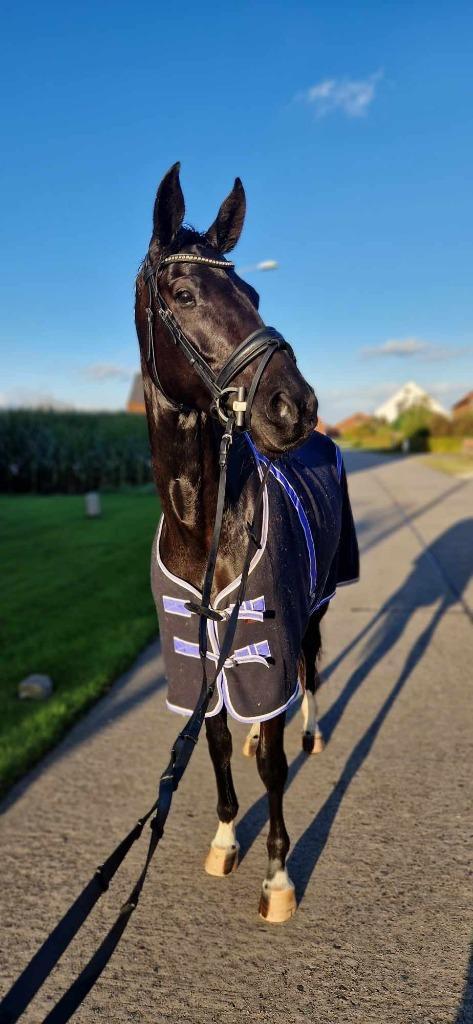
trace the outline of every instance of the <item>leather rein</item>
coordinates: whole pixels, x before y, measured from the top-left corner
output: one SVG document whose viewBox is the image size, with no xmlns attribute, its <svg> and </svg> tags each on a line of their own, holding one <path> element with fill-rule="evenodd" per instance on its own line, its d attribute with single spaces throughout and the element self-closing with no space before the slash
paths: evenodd
<svg viewBox="0 0 473 1024">
<path fill-rule="evenodd" d="M 184 253 L 165 257 L 155 268 L 145 260 L 144 278 L 149 290 L 148 317 L 148 344 L 144 359 L 151 380 L 170 403 L 180 410 L 186 408 L 167 395 L 160 382 L 155 359 L 153 325 L 154 321 L 153 300 L 158 314 L 174 341 L 204 382 L 212 397 L 212 410 L 226 426 L 220 441 L 217 505 L 212 539 L 202 589 L 201 602 L 188 602 L 188 608 L 199 616 L 199 650 L 202 668 L 201 692 L 194 711 L 173 744 L 169 763 L 159 779 L 157 797 L 152 805 L 100 866 L 13 984 L 0 1003 L 0 1024 L 14 1024 L 40 989 L 110 883 L 134 843 L 141 837 L 145 824 L 149 821 L 151 830 L 142 870 L 110 929 L 85 966 L 44 1018 L 43 1024 L 66 1024 L 93 987 L 108 963 L 138 903 L 150 864 L 163 833 L 173 797 L 191 757 L 204 722 L 209 702 L 232 646 L 254 553 L 261 545 L 260 515 L 266 483 L 271 466 L 269 461 L 260 477 L 254 505 L 252 522 L 247 524 L 248 542 L 235 601 L 222 637 L 218 661 L 209 682 L 207 678 L 207 619 L 222 619 L 221 614 L 211 607 L 211 597 L 218 553 L 225 501 L 228 454 L 235 427 L 250 430 L 252 404 L 263 373 L 275 351 L 287 349 L 294 359 L 291 347 L 274 328 L 265 326 L 252 333 L 235 349 L 218 374 L 214 373 L 194 344 L 182 330 L 159 290 L 158 277 L 163 268 L 171 263 L 187 262 L 228 269 L 234 266 L 228 261 Z M 259 356 L 260 360 L 249 389 L 232 385 L 236 377 Z"/>
</svg>

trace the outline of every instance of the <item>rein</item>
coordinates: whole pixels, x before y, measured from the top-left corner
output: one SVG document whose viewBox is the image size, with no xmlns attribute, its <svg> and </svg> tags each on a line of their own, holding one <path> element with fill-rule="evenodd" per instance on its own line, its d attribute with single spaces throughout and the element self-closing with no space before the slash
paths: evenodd
<svg viewBox="0 0 473 1024">
<path fill-rule="evenodd" d="M 188 603 L 199 616 L 199 651 L 202 664 L 202 687 L 196 706 L 190 718 L 175 740 L 167 767 L 160 776 L 156 800 L 101 865 L 35 954 L 0 1003 L 0 1024 L 14 1024 L 24 1012 L 78 932 L 109 885 L 133 845 L 141 836 L 145 825 L 149 820 L 151 832 L 142 869 L 114 923 L 86 965 L 44 1019 L 43 1024 L 66 1024 L 93 987 L 111 958 L 138 904 L 152 859 L 163 834 L 173 797 L 194 750 L 220 673 L 231 650 L 237 626 L 239 610 L 244 599 L 253 552 L 261 546 L 261 531 L 258 526 L 265 486 L 272 465 L 269 461 L 260 476 L 252 522 L 247 524 L 248 542 L 237 595 L 225 630 L 215 671 L 210 683 L 207 678 L 206 662 L 207 648 L 207 618 L 222 618 L 211 606 L 211 596 L 219 546 L 225 501 L 228 455 L 235 428 L 250 424 L 252 403 L 263 372 L 275 351 L 286 348 L 292 351 L 280 334 L 272 328 L 264 327 L 253 333 L 237 347 L 218 375 L 214 374 L 193 344 L 182 331 L 159 291 L 157 280 L 160 269 L 169 262 L 196 262 L 214 266 L 233 267 L 230 262 L 180 253 L 166 258 L 155 270 L 148 264 L 144 278 L 148 284 L 150 300 L 148 309 L 148 351 L 145 361 L 153 383 L 164 393 L 156 369 L 154 353 L 152 300 L 154 295 L 159 314 L 176 343 L 206 384 L 212 396 L 216 412 L 226 425 L 220 444 L 218 497 L 212 540 L 202 590 L 201 604 Z M 262 356 L 247 395 L 244 388 L 229 387 L 230 382 L 258 356 Z M 235 392 L 237 397 L 225 414 L 222 404 Z"/>
</svg>

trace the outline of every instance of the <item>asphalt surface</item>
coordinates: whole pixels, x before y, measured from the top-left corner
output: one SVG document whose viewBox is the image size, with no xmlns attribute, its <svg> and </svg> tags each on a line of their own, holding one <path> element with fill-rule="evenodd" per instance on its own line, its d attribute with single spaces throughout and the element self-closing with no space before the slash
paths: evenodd
<svg viewBox="0 0 473 1024">
<path fill-rule="evenodd" d="M 362 582 L 339 592 L 325 620 L 321 714 L 329 745 L 320 757 L 305 758 L 300 749 L 300 715 L 295 715 L 287 729 L 286 746 L 290 769 L 285 806 L 291 845 L 289 868 L 300 904 L 294 919 L 282 926 L 264 924 L 256 914 L 266 860 L 267 804 L 254 762 L 240 756 L 245 729 L 234 724 L 234 774 L 240 802 L 239 835 L 243 856 L 238 872 L 224 880 L 206 876 L 201 866 L 216 824 L 214 782 L 205 742 L 200 742 L 174 802 L 164 839 L 149 874 L 141 904 L 107 970 L 74 1019 L 80 1022 L 260 1022 L 463 1024 L 473 1021 L 473 973 L 471 965 L 472 840 L 473 482 L 450 479 L 424 467 L 420 460 L 353 454 L 346 457 L 362 555 Z M 181 720 L 165 711 L 161 661 L 157 643 L 75 729 L 55 752 L 11 794 L 0 823 L 2 985 L 11 981 L 94 870 L 154 797 L 154 784 Z M 144 847 L 140 845 L 23 1019 L 38 1024 L 111 923 L 142 862 Z"/>
</svg>

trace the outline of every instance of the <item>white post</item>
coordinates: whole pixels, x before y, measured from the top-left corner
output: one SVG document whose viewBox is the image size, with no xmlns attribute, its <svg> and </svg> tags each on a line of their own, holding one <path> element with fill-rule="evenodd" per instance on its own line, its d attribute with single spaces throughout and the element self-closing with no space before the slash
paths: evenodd
<svg viewBox="0 0 473 1024">
<path fill-rule="evenodd" d="M 101 517 L 101 502 L 99 492 L 88 492 L 85 496 L 85 515 L 90 518 Z"/>
</svg>

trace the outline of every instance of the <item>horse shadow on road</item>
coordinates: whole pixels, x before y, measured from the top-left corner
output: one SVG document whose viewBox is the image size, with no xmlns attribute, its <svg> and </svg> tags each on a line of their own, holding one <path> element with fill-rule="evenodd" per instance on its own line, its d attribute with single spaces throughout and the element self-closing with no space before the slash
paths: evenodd
<svg viewBox="0 0 473 1024">
<path fill-rule="evenodd" d="M 326 679 L 361 640 L 366 640 L 362 661 L 352 673 L 341 693 L 319 723 L 328 742 L 351 701 L 367 677 L 400 640 L 414 611 L 435 606 L 432 615 L 414 642 L 406 657 L 399 676 L 370 725 L 352 750 L 329 797 L 297 841 L 288 860 L 288 870 L 295 884 L 298 901 L 302 899 L 318 861 L 324 849 L 343 798 L 356 774 L 366 759 L 393 705 L 427 649 L 443 616 L 459 601 L 469 613 L 462 596 L 473 573 L 473 518 L 459 522 L 448 529 L 418 556 L 407 579 L 391 596 L 363 629 L 328 667 L 323 674 Z M 243 816 L 237 830 L 243 859 L 267 820 L 267 799 L 264 793 Z M 289 765 L 287 788 L 291 785 L 305 762 L 306 756 L 301 751 Z M 456 557 L 455 572 L 451 578 L 446 575 L 450 557 Z"/>
<path fill-rule="evenodd" d="M 467 968 L 461 1002 L 454 1020 L 453 1024 L 470 1024 L 473 1020 L 473 944 L 472 944 L 469 961 Z"/>
<path fill-rule="evenodd" d="M 417 520 L 462 491 L 468 486 L 469 482 L 465 480 L 457 483 L 431 498 L 426 503 L 417 506 L 409 511 L 408 516 L 403 506 L 393 502 L 390 507 L 372 511 L 356 519 L 356 527 L 360 550 L 362 556 L 369 550 L 388 538 L 408 523 L 411 526 Z"/>
<path fill-rule="evenodd" d="M 329 740 L 348 704 L 367 676 L 400 640 L 414 612 L 438 604 L 427 630 L 430 640 L 444 614 L 456 604 L 460 604 L 468 616 L 473 620 L 473 613 L 466 603 L 463 595 L 473 574 L 473 518 L 468 518 L 455 524 L 438 537 L 432 544 L 424 548 L 414 562 L 412 569 L 405 581 L 389 598 L 355 637 L 326 668 L 323 673 L 324 682 L 328 679 L 353 649 L 364 639 L 370 637 L 363 652 L 364 659 L 353 673 L 339 696 L 320 723 L 326 739 Z"/>
</svg>

